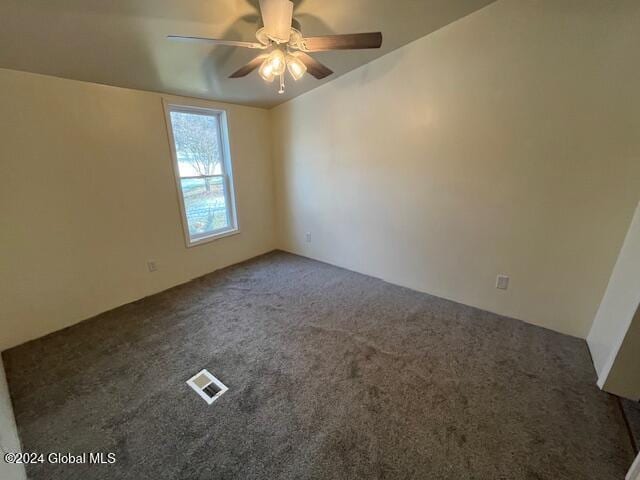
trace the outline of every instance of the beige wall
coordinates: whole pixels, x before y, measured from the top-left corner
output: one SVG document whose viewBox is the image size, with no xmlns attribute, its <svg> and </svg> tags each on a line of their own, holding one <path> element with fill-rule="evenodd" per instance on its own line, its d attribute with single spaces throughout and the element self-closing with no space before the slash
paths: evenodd
<svg viewBox="0 0 640 480">
<path fill-rule="evenodd" d="M 4 461 L 4 452 L 21 452 L 21 445 L 18 436 L 9 393 L 2 361 L 0 357 L 0 478 L 4 480 L 22 480 L 26 479 L 25 467 L 21 464 L 9 464 Z"/>
<path fill-rule="evenodd" d="M 631 0 L 614 2 L 545 0 L 533 2 L 500 1 L 273 110 L 274 153 L 280 245 L 288 250 L 382 278 L 386 280 L 584 338 L 591 325 L 640 194 L 640 64 L 633 55 L 640 43 L 640 3 Z M 507 292 L 494 289 L 498 272 L 511 275 L 511 285 Z M 311 243 L 305 241 L 305 232 L 311 233 Z"/>
<path fill-rule="evenodd" d="M 600 387 L 612 393 L 637 400 L 640 396 L 640 244 L 640 204 L 638 204 L 633 220 L 626 235 L 623 245 L 610 278 L 605 294 L 601 302 L 587 339 L 596 370 L 599 378 L 598 383 Z"/>
<path fill-rule="evenodd" d="M 161 95 L 4 70 L 0 70 L 0 179 L 0 350 L 7 348 L 212 271 L 275 248 L 274 239 L 273 193 L 268 110 L 214 103 L 228 111 L 239 220 L 242 233 L 189 249 L 185 245 L 162 105 Z M 158 272 L 148 274 L 146 262 L 149 258 L 158 261 Z"/>
</svg>

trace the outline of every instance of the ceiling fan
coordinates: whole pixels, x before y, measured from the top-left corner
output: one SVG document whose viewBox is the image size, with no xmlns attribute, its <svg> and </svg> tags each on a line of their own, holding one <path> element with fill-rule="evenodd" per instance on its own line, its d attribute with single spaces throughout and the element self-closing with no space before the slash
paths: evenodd
<svg viewBox="0 0 640 480">
<path fill-rule="evenodd" d="M 267 50 L 230 75 L 229 78 L 238 78 L 246 76 L 257 68 L 260 76 L 267 82 L 273 82 L 275 78 L 279 78 L 279 94 L 284 93 L 285 81 L 285 74 L 287 70 L 294 80 L 299 80 L 307 72 L 317 79 L 323 79 L 334 72 L 307 53 L 321 51 L 380 48 L 382 43 L 382 33 L 377 32 L 308 37 L 304 37 L 299 29 L 293 27 L 293 3 L 288 0 L 259 0 L 261 14 L 264 26 L 256 32 L 257 42 L 249 42 L 190 36 L 170 35 L 166 37 L 173 40 L 182 40 L 205 41 L 213 44 L 262 50 Z"/>
</svg>

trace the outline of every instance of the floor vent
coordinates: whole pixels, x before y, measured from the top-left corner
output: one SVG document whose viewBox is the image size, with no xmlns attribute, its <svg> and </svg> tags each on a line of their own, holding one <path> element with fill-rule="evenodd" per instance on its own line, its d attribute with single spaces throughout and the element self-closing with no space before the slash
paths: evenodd
<svg viewBox="0 0 640 480">
<path fill-rule="evenodd" d="M 216 400 L 229 389 L 219 380 L 204 368 L 203 370 L 198 373 L 188 380 L 186 383 L 202 397 L 208 404 L 212 404 Z"/>
</svg>

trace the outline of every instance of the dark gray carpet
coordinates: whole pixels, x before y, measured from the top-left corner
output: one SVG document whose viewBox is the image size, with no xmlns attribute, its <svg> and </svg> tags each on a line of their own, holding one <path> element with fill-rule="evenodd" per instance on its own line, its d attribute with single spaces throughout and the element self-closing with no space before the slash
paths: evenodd
<svg viewBox="0 0 640 480">
<path fill-rule="evenodd" d="M 627 422 L 630 432 L 633 438 L 633 442 L 636 450 L 640 449 L 640 402 L 635 402 L 625 399 L 621 399 L 621 403 Z"/>
<path fill-rule="evenodd" d="M 598 390 L 585 341 L 396 286 L 369 277 L 277 251 L 117 309 L 3 353 L 21 438 L 26 451 L 116 452 L 115 465 L 29 465 L 28 473 L 32 479 L 405 479 L 622 479 L 634 456 L 621 412 L 614 398 Z M 186 379 L 206 367 L 231 388 L 210 407 L 185 384 Z"/>
</svg>

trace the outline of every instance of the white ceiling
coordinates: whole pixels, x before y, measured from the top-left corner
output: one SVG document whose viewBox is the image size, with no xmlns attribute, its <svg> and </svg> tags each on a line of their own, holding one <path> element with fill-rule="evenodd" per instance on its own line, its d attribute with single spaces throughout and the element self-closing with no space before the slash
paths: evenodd
<svg viewBox="0 0 640 480">
<path fill-rule="evenodd" d="M 165 40 L 167 34 L 198 35 L 253 41 L 260 21 L 257 0 L 1 0 L 0 5 L 0 67 L 118 86 L 190 96 L 264 107 L 274 106 L 362 65 L 388 52 L 438 29 L 493 2 L 487 0 L 295 0 L 294 16 L 306 36 L 374 31 L 383 31 L 383 47 L 379 50 L 328 52 L 317 53 L 312 55 L 336 72 L 321 82 L 308 75 L 298 82 L 288 79 L 286 94 L 278 95 L 276 86 L 262 81 L 255 72 L 242 79 L 227 79 L 228 75 L 258 54 L 253 50 Z"/>
</svg>

